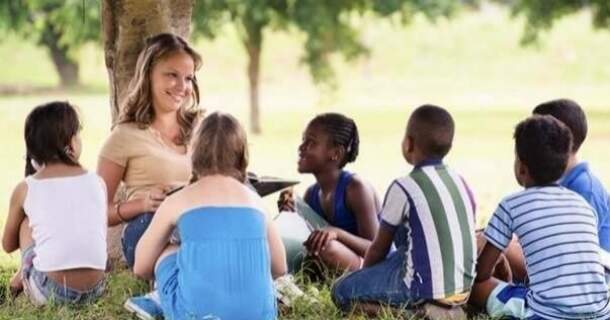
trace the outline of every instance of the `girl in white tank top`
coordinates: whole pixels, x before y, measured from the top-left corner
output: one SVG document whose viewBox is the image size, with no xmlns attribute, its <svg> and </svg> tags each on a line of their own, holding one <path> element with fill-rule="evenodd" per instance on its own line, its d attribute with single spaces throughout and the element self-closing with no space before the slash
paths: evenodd
<svg viewBox="0 0 610 320">
<path fill-rule="evenodd" d="M 104 288 L 107 253 L 106 249 L 107 211 L 105 184 L 99 176 L 82 168 L 78 161 L 82 149 L 79 133 L 81 126 L 75 109 L 68 102 L 52 102 L 37 107 L 31 111 L 26 120 L 24 133 L 26 145 L 26 178 L 16 186 L 12 195 L 2 240 L 3 248 L 8 254 L 20 248 L 23 264 L 11 280 L 10 287 L 14 294 L 24 289 L 29 298 L 36 304 L 44 304 L 52 297 L 56 303 L 82 303 L 91 301 L 100 296 Z"/>
</svg>

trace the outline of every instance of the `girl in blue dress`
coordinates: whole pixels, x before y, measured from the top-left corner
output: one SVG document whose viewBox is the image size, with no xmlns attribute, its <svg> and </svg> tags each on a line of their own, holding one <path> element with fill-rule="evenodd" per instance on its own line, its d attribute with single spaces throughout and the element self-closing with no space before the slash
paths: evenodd
<svg viewBox="0 0 610 320">
<path fill-rule="evenodd" d="M 223 113 L 214 113 L 206 117 L 196 135 L 193 146 L 192 165 L 197 181 L 165 199 L 154 216 L 152 222 L 137 245 L 135 259 L 134 274 L 146 279 L 155 278 L 157 289 L 165 319 L 276 319 L 277 311 L 273 287 L 273 279 L 284 274 L 287 268 L 284 248 L 276 228 L 266 213 L 261 198 L 244 184 L 248 160 L 247 145 L 245 132 L 234 117 Z M 174 227 L 178 229 L 181 241 L 180 245 L 168 244 Z"/>
</svg>

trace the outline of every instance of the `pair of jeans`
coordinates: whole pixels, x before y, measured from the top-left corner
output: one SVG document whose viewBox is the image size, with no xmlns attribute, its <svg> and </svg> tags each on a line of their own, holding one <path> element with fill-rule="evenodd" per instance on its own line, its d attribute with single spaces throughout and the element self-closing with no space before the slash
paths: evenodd
<svg viewBox="0 0 610 320">
<path fill-rule="evenodd" d="M 127 221 L 123 231 L 121 240 L 123 253 L 129 268 L 132 269 L 134 265 L 135 261 L 135 252 L 137 244 L 144 233 L 150 224 L 154 215 L 154 212 L 145 212 Z"/>
<path fill-rule="evenodd" d="M 409 289 L 406 285 L 404 280 L 406 269 L 406 251 L 408 247 L 406 243 L 406 237 L 407 235 L 405 226 L 399 226 L 396 230 L 394 237 L 394 243 L 397 247 L 396 251 L 391 252 L 384 260 L 372 266 L 353 272 L 342 277 L 333 285 L 332 292 L 332 298 L 335 304 L 341 309 L 348 312 L 354 302 L 369 302 L 386 304 L 395 307 L 406 307 L 422 302 L 416 297 L 412 297 Z"/>
</svg>

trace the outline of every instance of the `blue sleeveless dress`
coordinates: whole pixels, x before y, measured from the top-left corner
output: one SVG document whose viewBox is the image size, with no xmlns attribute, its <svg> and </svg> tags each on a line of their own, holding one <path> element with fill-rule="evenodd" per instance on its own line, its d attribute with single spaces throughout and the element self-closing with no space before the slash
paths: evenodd
<svg viewBox="0 0 610 320">
<path fill-rule="evenodd" d="M 353 174 L 346 171 L 341 171 L 334 195 L 334 216 L 332 221 L 328 221 L 322 208 L 319 195 L 320 191 L 320 187 L 318 183 L 314 184 L 311 188 L 305 200 L 308 205 L 319 215 L 333 226 L 337 227 L 356 235 L 358 234 L 358 228 L 356 219 L 354 213 L 346 207 L 346 193 L 348 184 L 351 182 Z"/>
<path fill-rule="evenodd" d="M 241 319 L 276 319 L 277 309 L 272 279 L 264 213 L 256 209 L 247 207 L 198 207 L 185 212 L 178 220 L 177 225 L 181 238 L 181 244 L 177 253 L 166 257 L 159 264 L 155 273 L 162 308 L 166 319 L 224 319 L 228 320 Z"/>
</svg>

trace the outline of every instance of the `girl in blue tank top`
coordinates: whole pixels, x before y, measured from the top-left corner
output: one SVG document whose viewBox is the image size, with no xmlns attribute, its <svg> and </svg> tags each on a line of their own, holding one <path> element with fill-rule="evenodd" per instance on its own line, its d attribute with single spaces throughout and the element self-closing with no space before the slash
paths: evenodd
<svg viewBox="0 0 610 320">
<path fill-rule="evenodd" d="M 165 199 L 156 213 L 150 225 L 137 245 L 135 258 L 134 273 L 142 278 L 151 279 L 154 273 L 160 303 L 165 319 L 274 319 L 278 316 L 273 286 L 273 279 L 284 274 L 287 268 L 283 244 L 273 223 L 264 212 L 264 206 L 260 197 L 243 184 L 246 177 L 247 155 L 247 145 L 245 132 L 235 118 L 227 114 L 213 113 L 205 118 L 195 138 L 192 160 L 194 174 L 198 177 L 197 181 Z M 179 245 L 168 244 L 174 227 L 178 229 L 181 240 Z M 137 308 L 146 308 L 141 303 Z"/>
<path fill-rule="evenodd" d="M 299 154 L 298 167 L 299 173 L 312 173 L 317 182 L 308 188 L 304 196 L 306 203 L 320 216 L 329 223 L 329 226 L 313 231 L 304 243 L 309 255 L 320 260 L 329 268 L 343 270 L 356 270 L 360 268 L 365 252 L 373 239 L 378 225 L 377 214 L 380 208 L 377 195 L 373 187 L 358 176 L 342 169 L 347 163 L 355 161 L 358 154 L 359 140 L 358 132 L 355 121 L 338 113 L 325 113 L 317 116 L 311 120 L 303 134 L 302 142 L 298 149 Z M 294 209 L 294 202 L 280 203 L 280 211 Z"/>
</svg>

